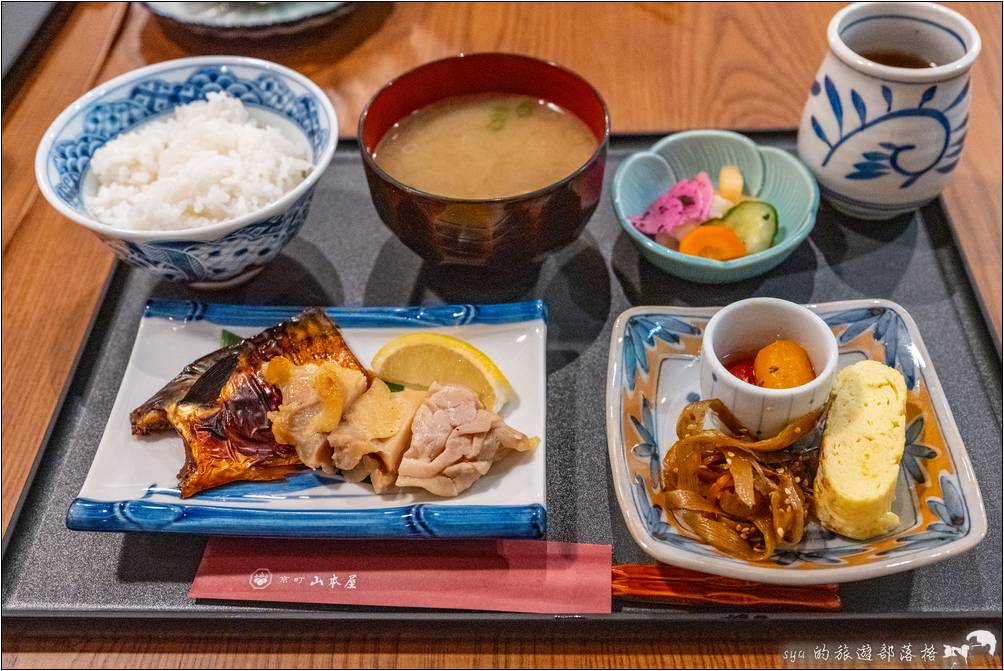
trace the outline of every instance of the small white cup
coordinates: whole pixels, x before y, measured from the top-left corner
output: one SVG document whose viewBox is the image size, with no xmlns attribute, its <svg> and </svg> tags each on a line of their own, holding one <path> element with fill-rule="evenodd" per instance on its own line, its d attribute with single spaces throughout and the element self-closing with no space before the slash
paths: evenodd
<svg viewBox="0 0 1004 671">
<path fill-rule="evenodd" d="M 777 434 L 792 421 L 824 406 L 828 399 L 838 364 L 837 342 L 831 330 L 819 316 L 798 304 L 775 298 L 750 298 L 733 303 L 717 312 L 707 323 L 702 342 L 700 368 L 702 399 L 719 398 L 744 425 L 760 438 L 768 438 Z M 741 352 L 754 352 L 780 338 L 792 340 L 804 348 L 817 374 L 811 382 L 791 389 L 767 389 L 742 381 L 730 373 L 722 363 L 721 357 Z"/>
</svg>

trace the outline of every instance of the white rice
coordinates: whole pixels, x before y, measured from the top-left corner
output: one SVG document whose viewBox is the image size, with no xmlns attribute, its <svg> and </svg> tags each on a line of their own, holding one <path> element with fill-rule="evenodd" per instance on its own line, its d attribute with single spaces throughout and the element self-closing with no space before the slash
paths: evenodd
<svg viewBox="0 0 1004 671">
<path fill-rule="evenodd" d="M 113 227 L 140 230 L 171 230 L 196 228 L 232 219 L 258 210 L 278 200 L 301 182 L 312 167 L 307 144 L 293 141 L 276 128 L 261 125 L 251 117 L 241 101 L 222 93 L 209 93 L 206 99 L 175 108 L 173 117 L 148 123 L 136 130 L 119 136 L 96 151 L 89 165 L 99 185 L 96 194 L 85 197 L 86 207 L 97 219 Z"/>
</svg>

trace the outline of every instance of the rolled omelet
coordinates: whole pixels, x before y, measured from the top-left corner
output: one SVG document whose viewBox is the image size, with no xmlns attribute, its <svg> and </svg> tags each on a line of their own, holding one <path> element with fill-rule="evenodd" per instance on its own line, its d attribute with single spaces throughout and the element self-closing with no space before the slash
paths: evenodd
<svg viewBox="0 0 1004 671">
<path fill-rule="evenodd" d="M 814 489 L 816 515 L 825 527 L 839 534 L 856 539 L 866 539 L 889 531 L 899 524 L 898 516 L 891 511 L 905 443 L 906 405 L 906 384 L 900 372 L 879 362 L 868 360 L 853 364 L 838 373 L 831 395 Z"/>
</svg>

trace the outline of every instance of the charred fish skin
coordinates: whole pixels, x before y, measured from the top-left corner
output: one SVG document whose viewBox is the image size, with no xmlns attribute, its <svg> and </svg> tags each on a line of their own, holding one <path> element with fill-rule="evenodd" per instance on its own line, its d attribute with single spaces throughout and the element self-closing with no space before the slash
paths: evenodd
<svg viewBox="0 0 1004 671">
<path fill-rule="evenodd" d="M 311 307 L 292 318 L 262 332 L 240 344 L 242 358 L 248 356 L 248 365 L 256 368 L 260 373 L 267 362 L 277 356 L 285 356 L 295 365 L 332 361 L 342 367 L 357 370 L 365 375 L 368 383 L 371 379 L 371 374 L 357 359 L 343 338 L 339 329 L 321 308 Z"/>
<path fill-rule="evenodd" d="M 168 423 L 182 436 L 185 446 L 186 460 L 178 475 L 181 495 L 187 497 L 206 489 L 240 480 L 268 480 L 279 479 L 302 466 L 294 446 L 277 444 L 266 413 L 277 409 L 282 401 L 281 391 L 265 380 L 264 372 L 269 360 L 282 355 L 297 365 L 330 361 L 363 373 L 369 385 L 371 377 L 348 347 L 336 325 L 318 307 L 309 309 L 232 347 L 214 353 L 189 365 L 174 381 L 133 413 L 141 418 L 160 410 Z M 200 371 L 199 375 L 186 377 L 183 383 L 174 384 L 190 369 Z"/>
<path fill-rule="evenodd" d="M 145 402 L 129 413 L 132 435 L 144 435 L 171 430 L 173 427 L 168 418 L 168 411 L 188 394 L 193 385 L 208 371 L 223 359 L 236 356 L 238 345 L 217 350 L 189 364 L 175 377 Z"/>
<path fill-rule="evenodd" d="M 184 440 L 186 460 L 178 475 L 182 497 L 237 480 L 267 480 L 281 478 L 300 464 L 294 448 L 276 443 L 265 413 L 281 403 L 279 391 L 267 383 L 252 369 L 241 370 L 239 360 L 214 400 L 207 403 L 204 399 L 184 400 L 169 411 L 169 419 Z"/>
</svg>

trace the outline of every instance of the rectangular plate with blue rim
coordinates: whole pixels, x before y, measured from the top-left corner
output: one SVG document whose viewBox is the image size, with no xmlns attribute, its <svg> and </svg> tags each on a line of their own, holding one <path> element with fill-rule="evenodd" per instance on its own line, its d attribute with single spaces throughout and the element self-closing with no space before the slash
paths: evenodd
<svg viewBox="0 0 1004 671">
<path fill-rule="evenodd" d="M 970 460 L 923 342 L 911 317 L 900 305 L 884 300 L 853 300 L 807 306 L 822 317 L 838 339 L 840 367 L 865 359 L 878 360 L 903 372 L 908 390 L 906 439 L 893 509 L 901 524 L 885 535 L 862 541 L 839 536 L 811 521 L 800 544 L 779 548 L 770 560 L 755 563 L 736 559 L 681 534 L 668 522 L 660 475 L 662 461 L 676 438 L 676 421 L 687 403 L 699 400 L 699 359 L 704 325 L 719 308 L 637 307 L 622 313 L 613 327 L 608 370 L 607 405 L 608 448 L 618 502 L 632 537 L 648 554 L 665 563 L 740 579 L 779 584 L 818 584 L 875 578 L 941 561 L 973 548 L 987 534 L 987 516 Z"/>
<path fill-rule="evenodd" d="M 67 525 L 74 530 L 169 532 L 236 535 L 332 538 L 449 537 L 536 538 L 546 530 L 545 500 L 546 308 L 541 301 L 493 305 L 453 305 L 430 307 L 326 308 L 360 361 L 367 365 L 379 347 L 394 337 L 420 329 L 444 333 L 469 341 L 493 359 L 511 382 L 517 398 L 503 409 L 503 419 L 523 433 L 541 438 L 541 444 L 531 452 L 507 457 L 460 496 L 447 500 L 416 489 L 376 495 L 367 483 L 350 483 L 308 469 L 274 482 L 238 482 L 180 499 L 175 475 L 185 460 L 182 439 L 174 432 L 144 437 L 132 436 L 128 415 L 193 360 L 219 348 L 222 328 L 247 337 L 298 313 L 299 307 L 225 305 L 155 300 L 148 303 L 137 334 L 130 361 L 87 478 L 67 514 Z"/>
</svg>

